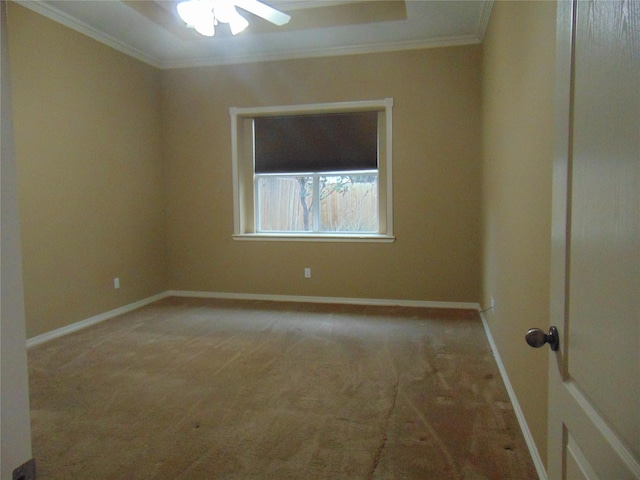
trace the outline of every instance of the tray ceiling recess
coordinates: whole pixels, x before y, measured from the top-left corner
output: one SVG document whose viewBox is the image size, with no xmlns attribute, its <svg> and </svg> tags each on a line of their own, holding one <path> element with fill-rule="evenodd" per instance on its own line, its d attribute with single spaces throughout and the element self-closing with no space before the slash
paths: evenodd
<svg viewBox="0 0 640 480">
<path fill-rule="evenodd" d="M 366 53 L 482 43 L 493 0 L 447 0 L 441 1 L 419 0 L 319 0 L 268 0 L 263 3 L 291 16 L 289 23 L 278 26 L 238 6 L 237 10 L 249 23 L 246 29 L 235 36 L 231 34 L 228 24 L 218 24 L 212 37 L 203 36 L 187 26 L 177 13 L 178 0 L 15 0 L 19 4 L 140 60 L 159 68 L 174 68 L 324 56 Z"/>
</svg>

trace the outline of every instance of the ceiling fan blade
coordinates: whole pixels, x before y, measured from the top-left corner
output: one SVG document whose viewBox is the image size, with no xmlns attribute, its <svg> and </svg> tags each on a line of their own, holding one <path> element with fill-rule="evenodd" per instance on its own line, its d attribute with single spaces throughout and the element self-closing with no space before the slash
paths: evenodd
<svg viewBox="0 0 640 480">
<path fill-rule="evenodd" d="M 233 0 L 233 3 L 238 7 L 264 19 L 278 26 L 281 26 L 287 24 L 291 18 L 289 15 L 273 8 L 257 0 Z"/>
</svg>

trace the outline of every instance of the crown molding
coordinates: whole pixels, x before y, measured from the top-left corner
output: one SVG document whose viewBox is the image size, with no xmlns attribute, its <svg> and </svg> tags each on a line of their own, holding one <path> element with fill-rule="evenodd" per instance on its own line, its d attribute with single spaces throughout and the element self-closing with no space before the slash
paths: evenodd
<svg viewBox="0 0 640 480">
<path fill-rule="evenodd" d="M 230 64 L 251 63 L 311 58 L 391 52 L 398 51 L 469 45 L 482 43 L 488 24 L 493 4 L 493 0 L 486 1 L 475 35 L 390 43 L 366 44 L 341 47 L 335 47 L 299 50 L 293 49 L 270 53 L 256 53 L 222 56 L 209 56 L 184 59 L 180 58 L 158 58 L 140 50 L 91 26 L 59 10 L 42 0 L 13 0 L 18 4 L 129 56 L 159 69 L 172 69 L 215 66 Z"/>
<path fill-rule="evenodd" d="M 157 68 L 162 68 L 162 61 L 111 36 L 63 12 L 40 0 L 13 0 L 18 4 L 30 10 L 46 17 L 54 21 L 93 39 L 118 51 Z"/>
<path fill-rule="evenodd" d="M 484 4 L 483 9 L 478 26 L 477 31 L 477 35 L 478 43 L 482 43 L 487 30 L 493 6 L 495 0 L 487 0 Z"/>
<path fill-rule="evenodd" d="M 183 60 L 169 60 L 162 62 L 160 69 L 171 69 L 216 66 L 231 64 L 264 62 L 323 57 L 354 55 L 434 48 L 470 45 L 482 43 L 474 36 L 466 36 L 425 41 L 416 41 L 341 47 L 301 50 L 291 50 L 267 54 L 261 53 L 245 55 L 236 55 L 224 57 L 205 57 Z"/>
</svg>

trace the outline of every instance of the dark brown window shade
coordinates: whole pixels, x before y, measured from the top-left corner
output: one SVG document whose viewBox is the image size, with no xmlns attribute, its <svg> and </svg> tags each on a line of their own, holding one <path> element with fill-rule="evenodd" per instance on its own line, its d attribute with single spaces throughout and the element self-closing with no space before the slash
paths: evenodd
<svg viewBox="0 0 640 480">
<path fill-rule="evenodd" d="M 259 117 L 254 118 L 255 148 L 255 173 L 282 173 L 369 170 L 378 168 L 377 111 L 365 112 L 277 116 Z"/>
</svg>

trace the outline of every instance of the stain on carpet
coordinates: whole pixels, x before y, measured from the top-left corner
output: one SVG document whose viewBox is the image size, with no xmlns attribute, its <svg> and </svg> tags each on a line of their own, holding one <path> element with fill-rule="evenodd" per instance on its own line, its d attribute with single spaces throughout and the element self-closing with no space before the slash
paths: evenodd
<svg viewBox="0 0 640 480">
<path fill-rule="evenodd" d="M 537 476 L 477 313 L 470 311 L 168 298 L 130 313 L 29 349 L 30 385 L 33 444 L 39 479 L 151 479 L 156 480 L 181 479 L 533 479 Z"/>
</svg>

